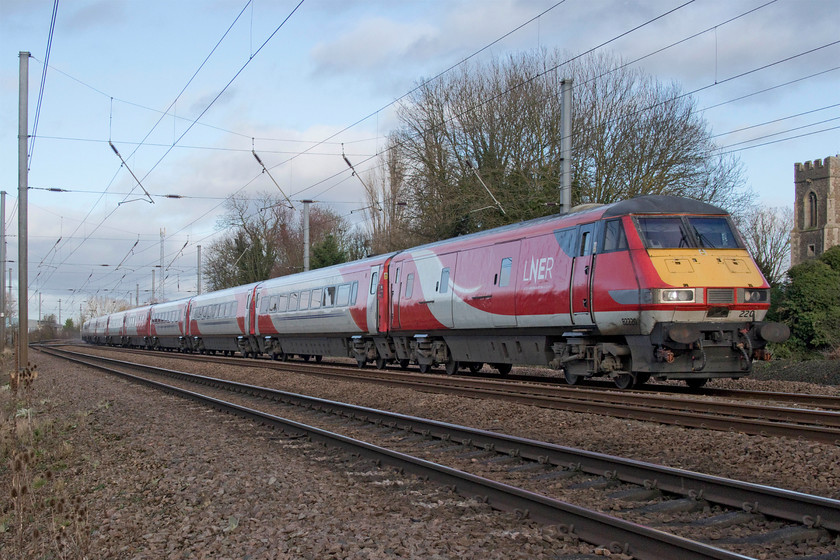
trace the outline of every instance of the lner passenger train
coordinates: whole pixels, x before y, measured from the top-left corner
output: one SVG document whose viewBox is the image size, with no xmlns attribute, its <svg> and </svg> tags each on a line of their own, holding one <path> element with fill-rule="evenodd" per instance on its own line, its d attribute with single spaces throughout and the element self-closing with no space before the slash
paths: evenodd
<svg viewBox="0 0 840 560">
<path fill-rule="evenodd" d="M 589 377 L 607 377 L 622 389 L 653 379 L 682 379 L 691 387 L 700 387 L 710 378 L 747 376 L 755 359 L 767 359 L 766 342 L 783 342 L 790 334 L 785 324 L 763 322 L 768 309 L 770 289 L 724 210 L 706 203 L 670 196 L 641 196 L 626 201 L 550 216 L 353 262 L 107 315 L 84 322 L 83 339 L 91 343 L 246 356 L 268 355 L 275 359 L 339 356 L 355 358 L 360 367 L 372 362 L 380 369 L 393 362 L 405 368 L 414 362 L 423 373 L 441 364 L 450 375 L 464 367 L 476 371 L 486 362 L 505 375 L 514 364 L 545 366 L 561 370 L 570 385 Z"/>
</svg>

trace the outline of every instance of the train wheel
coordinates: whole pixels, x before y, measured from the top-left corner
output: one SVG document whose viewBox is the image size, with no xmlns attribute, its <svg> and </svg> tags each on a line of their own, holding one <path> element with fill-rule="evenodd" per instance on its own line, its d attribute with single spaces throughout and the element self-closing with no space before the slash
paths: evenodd
<svg viewBox="0 0 840 560">
<path fill-rule="evenodd" d="M 378 355 L 377 356 L 375 360 L 375 367 L 380 370 L 385 369 L 385 367 L 387 363 L 386 359 Z"/>
<path fill-rule="evenodd" d="M 357 365 L 359 369 L 360 369 L 364 368 L 366 364 L 366 360 L 362 359 L 357 359 Z"/>
<path fill-rule="evenodd" d="M 305 361 L 303 362 L 307 362 L 309 361 L 311 356 L 308 354 L 304 354 L 299 356 Z"/>
<path fill-rule="evenodd" d="M 315 355 L 315 362 L 317 363 L 321 363 L 323 356 L 321 355 Z"/>
<path fill-rule="evenodd" d="M 399 365 L 401 369 L 406 370 L 410 364 L 410 360 L 406 359 L 403 359 L 399 360 Z"/>
<path fill-rule="evenodd" d="M 473 362 L 469 363 L 468 368 L 470 372 L 475 373 L 479 372 L 483 367 L 483 363 L 481 362 Z"/>
<path fill-rule="evenodd" d="M 643 385 L 648 382 L 650 378 L 650 374 L 648 373 L 639 373 L 636 377 L 636 382 L 634 386 L 639 387 Z"/>
<path fill-rule="evenodd" d="M 575 385 L 579 383 L 581 376 L 570 373 L 568 370 L 564 370 L 564 379 L 568 385 Z"/>
<path fill-rule="evenodd" d="M 633 387 L 634 383 L 634 379 L 632 375 L 624 373 L 626 374 L 621 374 L 614 378 L 613 380 L 616 386 L 621 389 L 627 389 Z"/>
<path fill-rule="evenodd" d="M 424 374 L 429 372 L 431 368 L 431 364 L 426 364 L 420 363 L 418 365 L 420 373 Z"/>
<path fill-rule="evenodd" d="M 511 372 L 512 368 L 512 364 L 502 363 L 498 363 L 500 364 L 494 364 L 494 366 L 502 376 L 506 376 L 507 375 Z"/>
<path fill-rule="evenodd" d="M 445 371 L 447 375 L 453 375 L 457 372 L 460 367 L 460 363 L 455 360 L 449 360 L 445 365 Z"/>
<path fill-rule="evenodd" d="M 686 379 L 685 381 L 687 386 L 693 389 L 697 389 L 705 385 L 708 380 L 707 378 L 693 378 L 691 379 Z"/>
</svg>

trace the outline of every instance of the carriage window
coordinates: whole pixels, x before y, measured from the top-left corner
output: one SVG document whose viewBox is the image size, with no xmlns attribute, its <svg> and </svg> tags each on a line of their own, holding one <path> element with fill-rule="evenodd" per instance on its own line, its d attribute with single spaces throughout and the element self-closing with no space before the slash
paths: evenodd
<svg viewBox="0 0 840 560">
<path fill-rule="evenodd" d="M 336 305 L 341 306 L 346 306 L 349 304 L 350 296 L 350 284 L 344 284 L 339 286 L 337 296 Z"/>
<path fill-rule="evenodd" d="M 276 312 L 280 313 L 286 311 L 287 303 L 287 297 L 286 293 L 281 295 L 277 296 L 277 307 Z"/>
<path fill-rule="evenodd" d="M 678 217 L 661 218 L 639 218 L 638 221 L 639 228 L 645 243 L 646 248 L 680 248 L 690 246 L 689 238 L 684 234 L 682 228 L 682 220 Z"/>
<path fill-rule="evenodd" d="M 323 303 L 323 307 L 331 307 L 335 304 L 336 288 L 337 287 L 331 286 L 324 289 Z"/>
<path fill-rule="evenodd" d="M 296 311 L 298 308 L 298 304 L 299 294 L 297 293 L 291 293 L 289 296 L 289 302 L 288 311 Z"/>
<path fill-rule="evenodd" d="M 625 232 L 620 220 L 610 220 L 605 223 L 604 232 L 604 238 L 601 252 L 612 252 L 622 250 L 626 250 L 628 247 Z"/>
<path fill-rule="evenodd" d="M 512 265 L 512 258 L 503 258 L 501 262 L 501 268 L 499 278 L 499 286 L 504 287 L 509 285 L 511 273 Z"/>
<path fill-rule="evenodd" d="M 580 246 L 578 256 L 586 256 L 591 254 L 591 231 L 582 231 L 580 239 Z"/>
<path fill-rule="evenodd" d="M 358 282 L 354 281 L 351 286 L 350 303 L 351 305 L 355 305 L 357 300 L 358 286 Z"/>
<path fill-rule="evenodd" d="M 375 295 L 376 291 L 378 276 L 378 272 L 373 272 L 371 276 L 371 280 L 370 289 L 369 293 L 372 295 Z"/>
<path fill-rule="evenodd" d="M 728 220 L 724 217 L 689 217 L 688 221 L 697 237 L 698 242 L 700 247 L 709 248 L 739 248 L 739 244 L 729 224 Z"/>
<path fill-rule="evenodd" d="M 311 301 L 310 305 L 312 309 L 314 309 L 321 307 L 322 289 L 318 288 L 313 290 L 312 293 Z"/>
<path fill-rule="evenodd" d="M 268 296 L 263 296 L 260 302 L 260 312 L 261 314 L 265 314 L 267 312 L 270 299 Z"/>
<path fill-rule="evenodd" d="M 413 293 L 413 289 L 414 273 L 407 274 L 405 293 L 405 298 L 410 299 Z"/>
<path fill-rule="evenodd" d="M 450 273 L 450 268 L 444 268 L 441 273 L 439 288 L 439 293 L 443 294 L 448 292 L 449 277 Z"/>
<path fill-rule="evenodd" d="M 299 309 L 301 310 L 305 310 L 309 308 L 309 304 L 311 292 L 309 291 L 305 291 L 300 294 Z"/>
</svg>

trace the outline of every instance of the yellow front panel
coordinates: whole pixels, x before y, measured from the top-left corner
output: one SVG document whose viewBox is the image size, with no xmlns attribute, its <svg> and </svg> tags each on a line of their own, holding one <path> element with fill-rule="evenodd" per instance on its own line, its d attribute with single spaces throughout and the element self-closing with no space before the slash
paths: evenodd
<svg viewBox="0 0 840 560">
<path fill-rule="evenodd" d="M 648 254 L 654 267 L 662 281 L 671 286 L 680 287 L 684 286 L 697 287 L 713 286 L 718 287 L 756 287 L 764 285 L 763 277 L 747 252 L 742 249 L 703 249 L 681 248 L 679 249 L 649 249 Z"/>
</svg>

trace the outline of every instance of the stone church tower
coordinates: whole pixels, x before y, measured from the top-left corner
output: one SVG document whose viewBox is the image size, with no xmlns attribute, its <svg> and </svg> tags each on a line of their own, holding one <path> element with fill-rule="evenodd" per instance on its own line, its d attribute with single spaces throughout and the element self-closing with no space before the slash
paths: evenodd
<svg viewBox="0 0 840 560">
<path fill-rule="evenodd" d="M 840 155 L 794 165 L 795 198 L 794 213 L 794 226 L 791 232 L 791 266 L 819 256 L 832 246 L 840 245 Z"/>
</svg>

